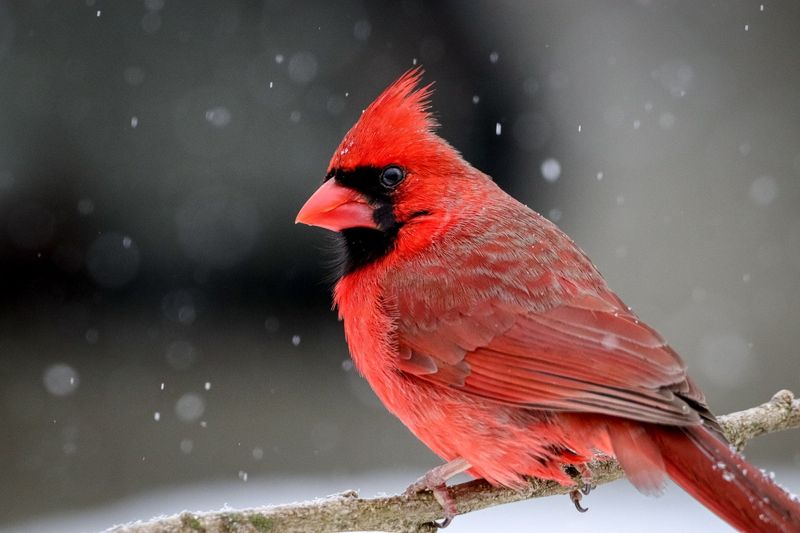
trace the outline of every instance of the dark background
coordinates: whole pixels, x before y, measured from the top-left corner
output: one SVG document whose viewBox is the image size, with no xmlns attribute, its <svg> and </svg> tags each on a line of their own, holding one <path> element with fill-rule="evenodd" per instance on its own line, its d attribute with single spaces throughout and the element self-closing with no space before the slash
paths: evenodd
<svg viewBox="0 0 800 533">
<path fill-rule="evenodd" d="M 800 120 L 800 6 L 797 2 L 695 1 L 400 2 L 184 1 L 0 1 L 0 501 L 0 526 L 42 514 L 100 505 L 165 486 L 299 475 L 343 475 L 378 468 L 405 468 L 409 482 L 438 461 L 382 408 L 350 365 L 340 325 L 330 307 L 325 232 L 293 225 L 295 213 L 320 181 L 338 140 L 381 89 L 415 63 L 437 87 L 433 100 L 443 136 L 515 196 L 560 224 L 587 251 L 623 298 L 682 353 L 717 413 L 740 409 L 765 400 L 779 388 L 800 389 Z M 800 463 L 797 434 L 762 438 L 748 453 L 753 460 Z"/>
</svg>

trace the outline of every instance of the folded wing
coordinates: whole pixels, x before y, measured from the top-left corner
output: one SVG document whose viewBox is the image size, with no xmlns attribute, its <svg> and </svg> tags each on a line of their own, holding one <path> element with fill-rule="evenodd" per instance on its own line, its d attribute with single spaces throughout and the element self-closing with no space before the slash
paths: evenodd
<svg viewBox="0 0 800 533">
<path fill-rule="evenodd" d="M 684 363 L 656 332 L 637 319 L 614 294 L 609 291 L 599 295 L 580 293 L 543 312 L 529 311 L 523 303 L 491 299 L 463 309 L 452 308 L 438 312 L 429 309 L 424 320 L 414 321 L 415 314 L 400 310 L 398 328 L 399 368 L 429 381 L 499 402 L 544 409 L 605 414 L 648 422 L 681 425 L 699 424 L 704 409 L 704 398 L 687 378 Z M 399 305 L 411 300 L 400 297 Z"/>
</svg>

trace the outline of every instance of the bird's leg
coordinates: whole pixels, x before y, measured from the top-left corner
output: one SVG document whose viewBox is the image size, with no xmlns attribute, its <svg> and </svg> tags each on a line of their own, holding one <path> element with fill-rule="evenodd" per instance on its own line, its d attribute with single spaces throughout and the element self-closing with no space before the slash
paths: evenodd
<svg viewBox="0 0 800 533">
<path fill-rule="evenodd" d="M 458 474 L 467 470 L 472 467 L 464 458 L 459 458 L 444 464 L 430 470 L 406 489 L 405 494 L 410 496 L 422 491 L 431 491 L 434 497 L 441 506 L 444 512 L 444 519 L 440 522 L 434 522 L 435 527 L 442 529 L 448 526 L 457 513 L 456 505 L 446 486 L 446 481 Z"/>
<path fill-rule="evenodd" d="M 580 490 L 583 495 L 587 495 L 596 488 L 596 485 L 592 483 L 592 479 L 593 475 L 586 463 L 576 465 L 576 468 L 579 472 L 582 483 Z"/>
<path fill-rule="evenodd" d="M 578 511 L 582 513 L 587 511 L 589 509 L 582 506 L 581 503 L 582 495 L 587 495 L 596 487 L 591 483 L 592 475 L 591 471 L 585 463 L 582 464 L 570 465 L 567 469 L 571 476 L 579 481 L 580 485 L 579 487 L 569 493 L 570 499 Z"/>
</svg>

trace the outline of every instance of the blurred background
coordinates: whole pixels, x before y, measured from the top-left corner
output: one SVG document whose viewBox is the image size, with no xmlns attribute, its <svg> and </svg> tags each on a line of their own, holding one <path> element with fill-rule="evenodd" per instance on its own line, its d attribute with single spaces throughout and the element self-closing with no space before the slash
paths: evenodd
<svg viewBox="0 0 800 533">
<path fill-rule="evenodd" d="M 585 249 L 621 296 L 683 355 L 716 412 L 723 413 L 761 403 L 782 387 L 800 392 L 800 58 L 797 52 L 800 3 L 784 1 L 609 0 L 597 1 L 220 1 L 0 0 L 0 530 L 95 530 L 120 522 L 184 509 L 287 502 L 354 487 L 373 492 L 399 490 L 439 461 L 382 408 L 351 365 L 338 318 L 331 312 L 325 231 L 293 225 L 296 211 L 320 182 L 338 140 L 383 87 L 416 63 L 437 86 L 433 100 L 443 136 L 512 194 L 560 225 Z M 665 530 L 682 520 L 724 530 L 723 525 L 672 488 L 666 500 L 650 500 L 617 483 L 590 496 L 591 513 L 578 516 L 567 500 L 514 506 L 524 523 L 554 521 L 562 530 L 636 527 L 619 523 L 620 512 L 632 510 Z M 779 480 L 800 491 L 800 439 L 796 433 L 762 437 L 747 450 L 749 459 L 777 470 Z M 488 515 L 496 526 L 514 513 L 507 510 L 456 520 L 456 527 L 479 529 Z"/>
</svg>

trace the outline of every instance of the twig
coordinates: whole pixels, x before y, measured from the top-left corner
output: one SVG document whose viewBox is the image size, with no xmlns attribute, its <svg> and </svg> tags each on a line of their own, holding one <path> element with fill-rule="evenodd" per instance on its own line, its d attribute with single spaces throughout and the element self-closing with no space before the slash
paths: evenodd
<svg viewBox="0 0 800 533">
<path fill-rule="evenodd" d="M 106 533 L 228 533 L 232 532 L 275 533 L 324 533 L 346 531 L 385 531 L 401 533 L 428 533 L 436 530 L 430 523 L 441 517 L 441 507 L 428 492 L 412 496 L 398 495 L 375 498 L 360 498 L 356 491 L 348 491 L 327 498 L 296 504 L 256 508 L 246 510 L 199 513 L 184 513 L 147 522 L 140 522 L 113 527 Z M 783 390 L 775 394 L 768 403 L 718 418 L 730 441 L 740 450 L 750 439 L 760 435 L 800 427 L 800 400 L 795 400 L 791 391 Z M 532 479 L 530 484 L 523 492 L 493 487 L 481 480 L 459 484 L 450 488 L 460 514 L 527 499 L 568 493 L 571 489 L 550 481 Z M 591 467 L 593 484 L 603 484 L 625 477 L 616 460 L 595 462 Z"/>
</svg>

